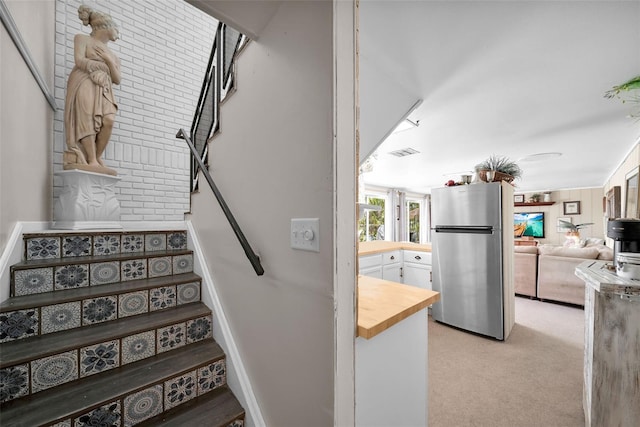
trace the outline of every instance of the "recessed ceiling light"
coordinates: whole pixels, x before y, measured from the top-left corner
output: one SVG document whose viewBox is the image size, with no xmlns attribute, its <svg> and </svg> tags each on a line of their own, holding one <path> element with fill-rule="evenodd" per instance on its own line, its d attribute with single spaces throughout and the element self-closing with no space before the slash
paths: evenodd
<svg viewBox="0 0 640 427">
<path fill-rule="evenodd" d="M 528 155 L 521 158 L 517 161 L 524 162 L 534 162 L 543 161 L 562 156 L 562 153 L 558 152 L 546 152 L 544 153 L 540 153 Z"/>
</svg>

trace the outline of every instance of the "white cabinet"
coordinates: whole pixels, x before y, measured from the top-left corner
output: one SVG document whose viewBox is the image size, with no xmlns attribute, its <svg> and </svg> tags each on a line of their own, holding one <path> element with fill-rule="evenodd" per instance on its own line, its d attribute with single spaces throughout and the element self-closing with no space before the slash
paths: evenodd
<svg viewBox="0 0 640 427">
<path fill-rule="evenodd" d="M 416 264 L 410 263 L 405 263 L 403 269 L 403 283 L 409 285 L 415 286 L 426 289 L 432 290 L 432 267 L 430 266 Z"/>
<path fill-rule="evenodd" d="M 386 280 L 402 283 L 402 263 L 396 263 L 391 265 L 384 265 L 383 268 L 382 278 Z"/>
<path fill-rule="evenodd" d="M 419 251 L 405 250 L 403 256 L 403 283 L 406 284 L 432 290 L 432 278 L 431 253 Z"/>
<path fill-rule="evenodd" d="M 428 426 L 428 327 L 425 308 L 417 312 L 370 339 L 358 337 L 355 344 L 355 427 Z M 384 386 L 381 388 L 381 369 L 384 369 Z"/>
<path fill-rule="evenodd" d="M 402 254 L 401 250 L 395 250 L 382 253 L 364 256 L 359 257 L 359 274 L 397 282 L 401 282 Z"/>
<path fill-rule="evenodd" d="M 382 278 L 386 280 L 402 283 L 401 268 L 402 270 L 402 253 L 399 249 L 394 251 L 386 252 L 382 254 L 383 258 L 382 263 Z"/>
<path fill-rule="evenodd" d="M 432 258 L 432 254 L 429 252 L 410 250 L 393 250 L 371 255 L 364 255 L 359 257 L 359 274 L 383 279 L 419 287 L 432 290 L 432 272 L 431 268 Z"/>
<path fill-rule="evenodd" d="M 359 257 L 359 274 L 382 279 L 383 278 L 382 271 L 382 261 L 383 257 L 381 253 Z"/>
<path fill-rule="evenodd" d="M 383 270 L 382 266 L 378 266 L 365 268 L 360 268 L 360 270 L 359 274 L 363 275 L 377 278 L 382 279 L 383 277 Z"/>
</svg>

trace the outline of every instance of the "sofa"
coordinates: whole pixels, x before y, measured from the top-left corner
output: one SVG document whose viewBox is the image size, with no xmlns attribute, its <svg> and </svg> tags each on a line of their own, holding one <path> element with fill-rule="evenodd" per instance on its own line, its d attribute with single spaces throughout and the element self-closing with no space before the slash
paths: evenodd
<svg viewBox="0 0 640 427">
<path fill-rule="evenodd" d="M 537 294 L 536 292 L 537 280 L 538 256 L 538 248 L 534 246 L 514 246 L 514 288 L 516 294 L 535 298 Z"/>
<path fill-rule="evenodd" d="M 610 261 L 614 258 L 612 249 L 602 244 L 595 244 L 582 247 L 567 247 L 551 245 L 541 245 L 537 247 L 514 247 L 514 283 L 515 293 L 543 300 L 549 300 L 584 306 L 584 282 L 575 275 L 576 266 L 587 260 L 599 260 Z"/>
</svg>

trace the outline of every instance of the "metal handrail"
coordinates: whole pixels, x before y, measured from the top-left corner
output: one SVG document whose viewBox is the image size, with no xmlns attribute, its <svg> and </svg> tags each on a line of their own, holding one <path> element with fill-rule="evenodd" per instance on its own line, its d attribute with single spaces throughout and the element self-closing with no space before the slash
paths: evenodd
<svg viewBox="0 0 640 427">
<path fill-rule="evenodd" d="M 199 167 L 206 179 L 217 200 L 239 241 L 246 255 L 253 267 L 257 275 L 260 276 L 264 274 L 264 270 L 261 264 L 258 256 L 252 249 L 220 192 L 214 182 L 207 168 L 198 154 L 196 148 L 184 129 L 180 128 L 175 138 L 184 139 L 191 151 Z"/>
<path fill-rule="evenodd" d="M 220 131 L 220 105 L 235 87 L 234 82 L 235 59 L 238 52 L 242 50 L 248 43 L 248 39 L 242 34 L 223 23 L 219 22 L 212 47 L 190 131 L 192 141 L 205 165 L 208 163 L 208 150 L 207 141 Z M 193 158 L 190 163 L 191 192 L 197 191 L 198 186 L 198 165 Z M 203 121 L 205 110 L 211 122 Z M 235 34 L 231 39 L 227 40 L 230 31 Z M 236 36 L 237 40 L 233 41 Z"/>
<path fill-rule="evenodd" d="M 219 47 L 221 30 L 223 24 L 219 23 L 216 31 L 200 94 L 196 107 L 196 110 L 191 127 L 191 136 L 195 141 L 194 146 L 200 143 L 197 132 L 204 110 L 208 106 L 207 102 L 207 94 L 212 92 L 213 98 L 208 100 L 212 109 L 212 119 L 211 123 L 206 130 L 206 136 L 205 141 L 202 141 L 202 151 L 195 155 L 191 156 L 190 167 L 190 191 L 195 192 L 198 188 L 198 165 L 193 157 L 198 157 L 202 159 L 205 165 L 208 163 L 208 154 L 207 139 L 219 129 L 219 114 L 220 96 L 218 72 L 218 56 L 217 52 Z"/>
</svg>

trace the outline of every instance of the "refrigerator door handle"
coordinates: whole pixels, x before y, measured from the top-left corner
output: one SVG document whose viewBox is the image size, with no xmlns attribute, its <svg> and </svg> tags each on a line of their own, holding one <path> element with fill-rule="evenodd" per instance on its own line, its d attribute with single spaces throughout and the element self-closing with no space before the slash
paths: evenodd
<svg viewBox="0 0 640 427">
<path fill-rule="evenodd" d="M 494 230 L 493 226 L 457 226 L 453 227 L 449 226 L 436 226 L 433 230 L 437 233 L 455 233 L 478 234 L 493 234 Z"/>
</svg>

